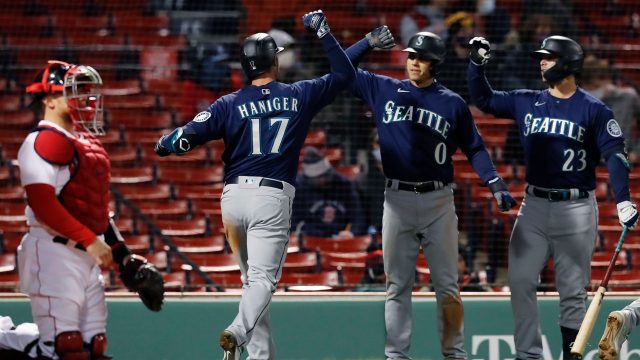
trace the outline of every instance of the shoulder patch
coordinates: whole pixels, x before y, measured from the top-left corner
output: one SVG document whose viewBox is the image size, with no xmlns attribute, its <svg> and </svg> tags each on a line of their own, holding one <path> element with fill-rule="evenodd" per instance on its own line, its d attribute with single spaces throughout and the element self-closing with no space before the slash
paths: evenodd
<svg viewBox="0 0 640 360">
<path fill-rule="evenodd" d="M 202 111 L 195 116 L 193 120 L 195 122 L 203 122 L 207 120 L 211 117 L 211 113 L 207 111 Z"/>
<path fill-rule="evenodd" d="M 55 165 L 66 165 L 72 162 L 75 152 L 75 148 L 71 140 L 64 134 L 55 130 L 44 129 L 39 131 L 34 143 L 34 147 L 37 154 L 46 161 Z"/>
<path fill-rule="evenodd" d="M 606 129 L 607 127 L 607 132 L 613 137 L 621 137 L 622 135 L 622 131 L 619 125 L 615 119 L 611 119 L 607 122 Z"/>
</svg>

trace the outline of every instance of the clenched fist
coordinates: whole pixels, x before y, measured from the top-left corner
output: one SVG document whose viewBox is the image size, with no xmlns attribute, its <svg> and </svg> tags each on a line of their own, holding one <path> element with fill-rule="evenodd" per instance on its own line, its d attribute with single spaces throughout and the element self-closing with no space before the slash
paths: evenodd
<svg viewBox="0 0 640 360">
<path fill-rule="evenodd" d="M 321 38 L 331 31 L 326 21 L 326 17 L 321 9 L 316 11 L 310 12 L 302 16 L 303 25 L 307 31 L 311 32 L 315 32 L 319 38 Z"/>
<path fill-rule="evenodd" d="M 470 51 L 469 52 L 469 57 L 472 62 L 477 65 L 484 65 L 488 62 L 491 57 L 491 49 L 489 41 L 482 37 L 473 37 L 469 42 Z"/>
</svg>

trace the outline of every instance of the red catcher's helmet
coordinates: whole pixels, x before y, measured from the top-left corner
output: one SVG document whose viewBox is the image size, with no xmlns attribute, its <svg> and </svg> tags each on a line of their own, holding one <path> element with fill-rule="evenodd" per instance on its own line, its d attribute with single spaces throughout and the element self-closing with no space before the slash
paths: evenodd
<svg viewBox="0 0 640 360">
<path fill-rule="evenodd" d="M 54 60 L 49 60 L 45 68 L 36 75 L 34 82 L 26 88 L 27 93 L 33 94 L 35 103 L 39 103 L 45 96 L 57 93 L 62 93 L 66 101 L 70 117 L 75 125 L 95 135 L 103 135 L 103 104 L 101 91 L 102 80 L 99 74 L 94 68 L 84 65 L 76 65 Z"/>
</svg>

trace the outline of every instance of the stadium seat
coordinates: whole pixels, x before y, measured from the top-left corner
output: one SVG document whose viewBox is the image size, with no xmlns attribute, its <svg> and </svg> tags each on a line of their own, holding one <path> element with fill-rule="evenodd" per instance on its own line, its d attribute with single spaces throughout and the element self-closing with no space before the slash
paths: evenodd
<svg viewBox="0 0 640 360">
<path fill-rule="evenodd" d="M 153 169 L 149 166 L 142 166 L 138 167 L 111 167 L 111 184 L 132 184 L 151 183 L 156 179 L 154 175 Z"/>
<path fill-rule="evenodd" d="M 323 148 L 326 144 L 326 131 L 323 129 L 310 129 L 306 137 L 304 142 L 304 146 L 313 146 L 319 148 Z"/>
<path fill-rule="evenodd" d="M 161 231 L 163 235 L 170 236 L 186 237 L 195 236 L 210 236 L 212 232 L 210 221 L 206 218 L 201 217 L 191 220 L 156 220 L 155 224 Z"/>
<path fill-rule="evenodd" d="M 342 253 L 338 252 L 321 252 L 320 254 L 322 266 L 322 269 L 326 271 L 329 270 L 343 269 L 345 271 L 357 272 L 361 273 L 364 271 L 367 252 Z"/>
<path fill-rule="evenodd" d="M 19 285 L 19 275 L 17 271 L 16 272 L 0 273 L 0 292 L 20 292 Z"/>
<path fill-rule="evenodd" d="M 231 254 L 201 254 L 193 253 L 188 255 L 188 258 L 198 265 L 201 271 L 209 273 L 235 273 L 239 278 L 240 268 L 236 261 L 235 256 Z M 186 265 L 182 267 L 185 270 L 190 270 L 190 266 Z"/>
<path fill-rule="evenodd" d="M 194 149 L 183 155 L 179 156 L 172 156 L 160 157 L 155 153 L 154 148 L 150 146 L 142 147 L 143 156 L 146 162 L 156 162 L 162 166 L 166 166 L 185 167 L 183 166 L 202 167 L 212 165 L 211 156 L 211 151 L 209 147 L 205 145 Z"/>
<path fill-rule="evenodd" d="M 22 110 L 24 106 L 23 101 L 23 96 L 20 94 L 4 94 L 0 96 L 0 111 L 4 113 L 9 112 L 14 112 Z M 2 119 L 10 120 L 12 114 L 2 114 Z"/>
<path fill-rule="evenodd" d="M 164 201 L 162 200 L 139 200 L 135 202 L 135 206 L 139 209 L 141 213 L 154 219 L 187 219 L 190 217 L 191 213 L 187 200 Z M 127 214 L 126 210 L 123 210 L 123 214 Z"/>
<path fill-rule="evenodd" d="M 133 253 L 142 255 L 146 255 L 149 251 L 151 247 L 151 243 L 150 239 L 151 235 L 145 234 L 141 235 L 126 235 L 125 242 L 127 246 Z"/>
<path fill-rule="evenodd" d="M 212 235 L 214 236 L 196 237 L 189 237 L 185 238 L 179 237 L 172 237 L 171 240 L 176 246 L 178 251 L 185 253 L 222 253 L 225 249 L 225 239 L 223 235 Z M 165 245 L 165 249 L 168 250 L 169 246 Z"/>
<path fill-rule="evenodd" d="M 348 179 L 353 181 L 354 180 L 360 175 L 361 171 L 360 166 L 358 165 L 338 165 L 335 169 L 338 173 L 344 176 Z"/>
<path fill-rule="evenodd" d="M 339 290 L 341 286 L 338 273 L 337 271 L 326 271 L 328 272 L 312 273 L 298 273 L 284 272 L 278 284 L 279 287 L 284 287 L 285 291 L 293 292 L 294 291 L 332 291 Z"/>
<path fill-rule="evenodd" d="M 16 272 L 17 270 L 17 266 L 16 255 L 13 253 L 9 254 L 0 254 L 0 273 L 9 273 Z"/>
<path fill-rule="evenodd" d="M 129 80 L 111 81 L 104 84 L 102 88 L 102 94 L 106 96 L 118 96 L 133 95 L 142 93 L 142 85 L 139 79 L 127 79 Z"/>
<path fill-rule="evenodd" d="M 119 147 L 117 148 L 108 150 L 109 159 L 112 166 L 121 167 L 128 167 L 136 165 L 141 163 L 141 157 L 136 148 L 132 147 Z"/>
<path fill-rule="evenodd" d="M 211 185 L 199 185 L 177 184 L 175 187 L 175 193 L 177 197 L 182 198 L 187 198 L 195 200 L 201 199 L 202 200 L 220 200 L 222 194 L 223 188 L 223 183 Z"/>
<path fill-rule="evenodd" d="M 134 95 L 120 96 L 104 96 L 104 108 L 110 111 L 114 109 L 136 109 L 159 110 L 161 105 L 161 100 L 157 95 L 139 94 Z M 149 120 L 149 118 L 145 119 L 140 119 L 139 121 Z"/>
<path fill-rule="evenodd" d="M 182 167 L 178 168 L 172 167 L 162 167 L 158 169 L 158 178 L 164 182 L 167 182 L 177 184 L 190 184 L 194 185 L 199 184 L 208 184 L 221 183 L 223 179 L 223 167 Z"/>
<path fill-rule="evenodd" d="M 111 128 L 119 129 L 122 128 L 126 131 L 131 130 L 158 130 L 170 128 L 174 127 L 174 115 L 169 111 L 157 111 L 151 112 L 141 109 L 123 110 L 125 109 L 111 109 L 106 113 L 106 118 Z"/>
<path fill-rule="evenodd" d="M 353 253 L 364 252 L 371 243 L 371 235 L 356 236 L 351 239 L 337 239 L 305 235 L 302 237 L 304 248 L 308 250 L 315 250 L 323 252 L 342 252 Z"/>
<path fill-rule="evenodd" d="M 169 200 L 171 197 L 171 188 L 169 184 L 161 184 L 155 185 L 141 184 L 133 185 L 126 184 L 122 185 L 117 185 L 116 188 L 126 199 L 135 201 L 136 200 Z"/>
</svg>

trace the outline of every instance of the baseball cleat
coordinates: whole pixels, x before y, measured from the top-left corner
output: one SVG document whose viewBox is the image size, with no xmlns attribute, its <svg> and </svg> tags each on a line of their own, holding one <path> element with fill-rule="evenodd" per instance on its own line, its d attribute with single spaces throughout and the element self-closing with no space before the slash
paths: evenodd
<svg viewBox="0 0 640 360">
<path fill-rule="evenodd" d="M 629 320 L 622 311 L 613 311 L 608 315 L 605 331 L 599 343 L 599 350 L 598 355 L 600 360 L 617 360 L 622 345 L 627 339 L 630 329 Z"/>
<path fill-rule="evenodd" d="M 220 335 L 219 343 L 224 352 L 223 356 L 223 360 L 240 360 L 240 352 L 237 346 L 236 340 L 234 334 L 227 330 L 224 330 Z"/>
</svg>

